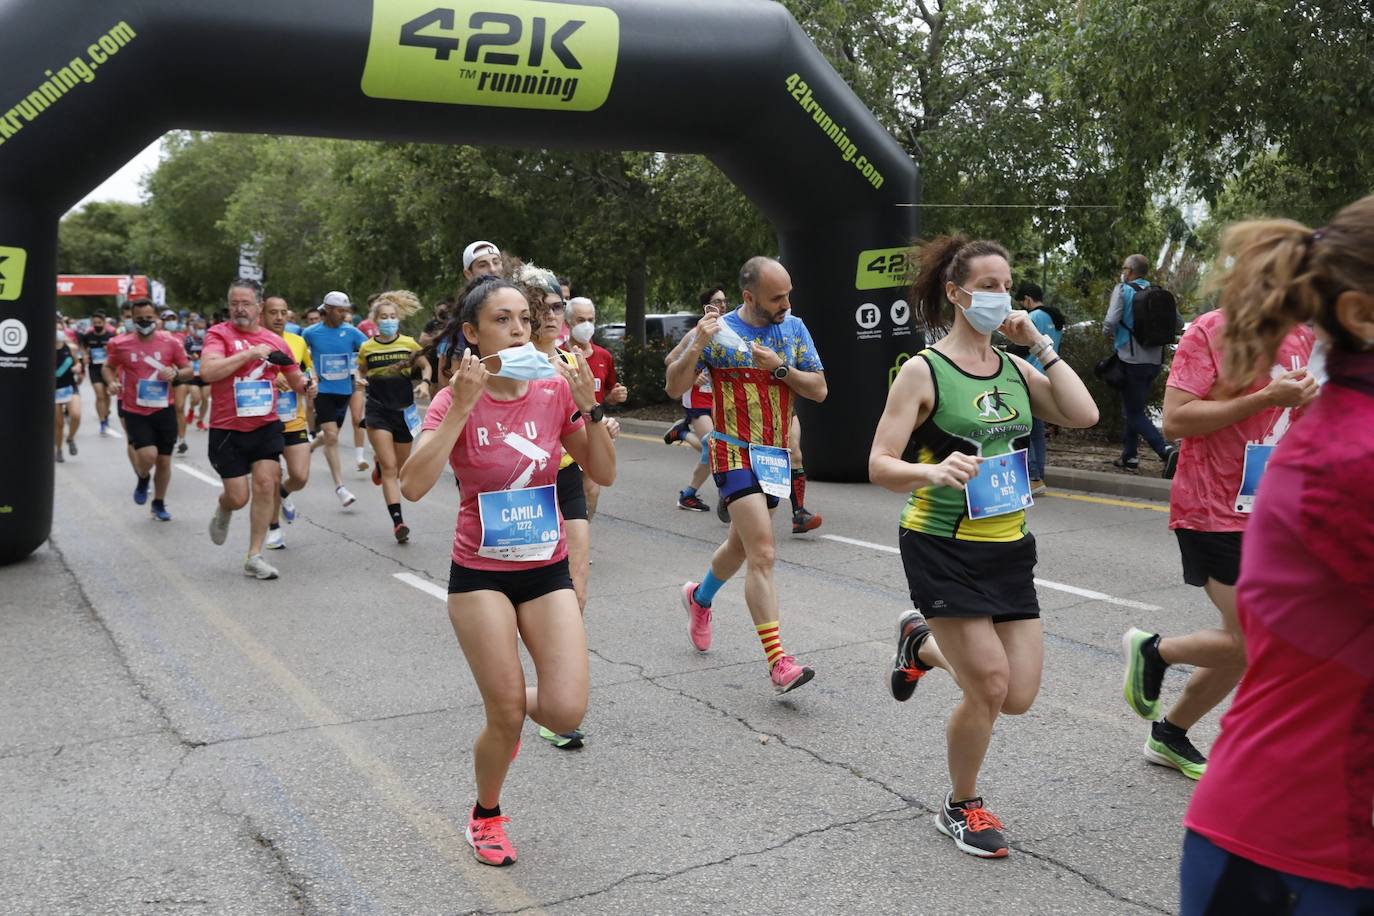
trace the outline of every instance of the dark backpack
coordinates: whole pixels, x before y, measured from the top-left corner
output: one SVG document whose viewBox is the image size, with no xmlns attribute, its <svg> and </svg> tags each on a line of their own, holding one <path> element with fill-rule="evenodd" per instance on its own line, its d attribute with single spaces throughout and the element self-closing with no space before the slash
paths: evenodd
<svg viewBox="0 0 1374 916">
<path fill-rule="evenodd" d="M 1137 343 L 1145 347 L 1161 347 L 1172 343 L 1176 340 L 1178 328 L 1180 323 L 1176 300 L 1173 294 L 1163 287 L 1151 285 L 1141 288 L 1131 283 L 1131 287 L 1135 290 L 1131 301 L 1132 323 L 1125 325 Z"/>
</svg>

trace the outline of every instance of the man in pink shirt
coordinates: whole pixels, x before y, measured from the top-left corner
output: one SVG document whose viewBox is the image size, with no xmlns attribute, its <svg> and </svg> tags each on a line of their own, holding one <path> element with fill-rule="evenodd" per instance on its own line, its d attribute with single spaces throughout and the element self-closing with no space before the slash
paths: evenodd
<svg viewBox="0 0 1374 916">
<path fill-rule="evenodd" d="M 191 379 L 192 373 L 181 339 L 168 332 L 158 330 L 155 305 L 144 297 L 132 303 L 134 332 L 118 335 L 107 344 L 105 360 L 101 372 L 107 392 L 120 398 L 131 461 L 138 481 L 133 493 L 134 502 L 141 506 L 147 501 L 150 476 L 154 476 L 151 514 L 156 521 L 172 521 L 164 503 L 171 476 L 171 455 L 177 440 L 177 422 L 172 395 L 173 384 Z"/>
<path fill-rule="evenodd" d="M 261 326 L 262 288 L 255 280 L 236 279 L 228 290 L 229 321 L 214 326 L 207 332 L 201 362 L 201 378 L 211 386 L 212 395 L 209 452 L 210 462 L 222 479 L 224 488 L 209 527 L 212 542 L 221 546 L 226 540 L 232 513 L 248 504 L 251 496 L 249 552 L 244 564 L 244 574 L 260 579 L 275 579 L 280 574 L 261 557 L 280 482 L 280 457 L 284 448 L 283 424 L 276 415 L 276 376 L 283 371 L 292 389 L 301 396 L 307 384 L 284 339 Z"/>
<path fill-rule="evenodd" d="M 1197 780 L 1206 769 L 1206 758 L 1189 742 L 1186 731 L 1230 693 L 1245 670 L 1245 649 L 1236 614 L 1236 583 L 1239 573 L 1242 535 L 1249 517 L 1255 489 L 1269 455 L 1319 389 L 1306 367 L 1315 338 L 1306 326 L 1295 327 L 1279 344 L 1272 368 L 1267 365 L 1244 393 L 1230 390 L 1221 378 L 1224 313 L 1215 309 L 1194 321 L 1179 343 L 1171 368 L 1164 404 L 1164 436 L 1171 440 L 1182 437 L 1176 474 L 1172 483 L 1169 527 L 1175 532 L 1182 558 L 1185 583 L 1203 588 L 1220 613 L 1220 627 L 1168 638 L 1133 627 L 1123 638 L 1126 666 L 1124 695 L 1132 710 L 1153 723 L 1143 751 L 1149 761 L 1174 768 Z M 1180 698 L 1164 717 L 1159 717 L 1161 683 L 1166 668 L 1177 663 L 1196 666 Z"/>
</svg>

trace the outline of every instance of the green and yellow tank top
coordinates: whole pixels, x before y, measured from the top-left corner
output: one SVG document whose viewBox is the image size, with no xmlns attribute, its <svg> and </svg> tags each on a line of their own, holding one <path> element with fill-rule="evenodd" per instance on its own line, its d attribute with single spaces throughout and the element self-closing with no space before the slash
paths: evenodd
<svg viewBox="0 0 1374 916">
<path fill-rule="evenodd" d="M 417 370 L 411 365 L 411 357 L 421 349 L 415 340 L 405 335 L 398 335 L 394 340 L 384 343 L 376 338 L 369 339 L 358 350 L 358 363 L 368 381 L 367 398 L 380 407 L 391 410 L 403 410 L 414 403 L 412 380 L 417 376 Z"/>
<path fill-rule="evenodd" d="M 907 461 L 938 464 L 955 451 L 992 458 L 1027 446 L 1032 420 L 1030 398 L 1025 380 L 1010 357 L 998 350 L 1001 367 L 992 376 L 982 377 L 967 373 L 941 352 L 928 348 L 917 354 L 929 364 L 935 393 L 935 407 L 925 421 L 914 430 L 903 458 Z M 899 521 L 902 528 L 931 535 L 971 541 L 1012 542 L 1026 536 L 1024 511 L 978 520 L 968 520 L 965 492 L 946 486 L 928 486 L 912 491 Z"/>
</svg>

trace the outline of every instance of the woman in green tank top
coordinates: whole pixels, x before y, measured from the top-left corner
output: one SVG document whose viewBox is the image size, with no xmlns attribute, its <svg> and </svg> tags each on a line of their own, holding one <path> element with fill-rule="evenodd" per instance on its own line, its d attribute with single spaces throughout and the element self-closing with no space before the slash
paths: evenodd
<svg viewBox="0 0 1374 916">
<path fill-rule="evenodd" d="M 935 666 L 947 669 L 963 690 L 962 700 L 951 715 L 947 735 L 951 787 L 936 816 L 936 827 L 965 852 L 990 859 L 1008 854 L 1001 822 L 985 808 L 976 782 L 997 716 L 1027 712 L 1039 690 L 1043 656 L 1043 637 L 1034 583 L 1035 541 L 1026 529 L 1024 508 L 1031 504 L 1025 452 L 1033 416 L 1064 427 L 1089 427 L 1098 421 L 1097 407 L 1076 373 L 1061 361 L 1024 312 L 1011 310 L 1009 255 L 1000 244 L 958 236 L 939 238 L 918 249 L 919 269 L 911 300 L 925 329 L 949 329 L 948 334 L 905 364 L 894 381 L 869 457 L 871 482 L 909 496 L 899 523 L 899 544 L 914 607 L 900 618 L 890 681 L 894 699 L 909 700 L 920 677 Z M 1044 373 L 991 346 L 991 334 L 998 330 L 1012 342 L 1028 346 L 1045 367 Z"/>
</svg>

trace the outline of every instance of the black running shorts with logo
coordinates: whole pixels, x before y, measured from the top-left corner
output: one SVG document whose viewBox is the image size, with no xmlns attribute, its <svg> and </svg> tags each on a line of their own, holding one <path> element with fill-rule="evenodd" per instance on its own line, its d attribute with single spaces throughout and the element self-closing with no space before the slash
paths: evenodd
<svg viewBox="0 0 1374 916">
<path fill-rule="evenodd" d="M 1041 614 L 1033 578 L 1037 555 L 1035 537 L 1029 534 L 1015 542 L 979 542 L 934 536 L 899 527 L 899 546 L 913 604 L 927 618 L 962 618 L 991 617 L 994 623 L 1038 618 Z"/>
<path fill-rule="evenodd" d="M 383 407 L 370 399 L 366 401 L 364 416 L 364 428 L 371 430 L 381 430 L 389 432 L 392 436 L 395 443 L 404 444 L 413 442 L 413 437 L 408 426 L 405 421 L 404 411 Z"/>
<path fill-rule="evenodd" d="M 230 479 L 249 475 L 255 462 L 267 460 L 278 461 L 285 446 L 283 426 L 280 420 L 276 420 L 249 432 L 210 428 L 208 440 L 208 455 L 211 464 L 222 479 Z"/>
<path fill-rule="evenodd" d="M 1210 578 L 1226 586 L 1234 586 L 1238 580 L 1242 545 L 1242 532 L 1212 532 L 1180 529 L 1174 529 L 1180 548 L 1185 584 L 1202 588 Z"/>
<path fill-rule="evenodd" d="M 583 479 L 583 472 L 579 465 L 573 463 L 559 470 L 556 482 L 560 512 L 564 520 L 588 520 L 588 510 Z"/>
<path fill-rule="evenodd" d="M 177 440 L 177 424 L 175 407 L 170 406 L 146 415 L 127 411 L 124 414 L 124 426 L 129 443 L 136 450 L 156 446 L 158 455 L 171 456 Z"/>
<path fill-rule="evenodd" d="M 322 393 L 317 393 L 314 400 L 316 419 L 318 424 L 333 423 L 342 427 L 348 414 L 351 395 L 341 395 Z"/>
<path fill-rule="evenodd" d="M 508 571 L 477 570 L 461 566 L 451 561 L 448 595 L 461 594 L 478 591 L 495 591 L 504 594 L 515 608 L 556 591 L 573 589 L 568 560 L 564 558 L 548 566 Z"/>
<path fill-rule="evenodd" d="M 305 430 L 296 430 L 283 432 L 284 447 L 289 447 L 303 445 L 308 445 L 310 441 L 308 434 Z"/>
</svg>

